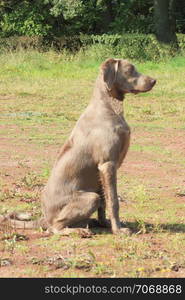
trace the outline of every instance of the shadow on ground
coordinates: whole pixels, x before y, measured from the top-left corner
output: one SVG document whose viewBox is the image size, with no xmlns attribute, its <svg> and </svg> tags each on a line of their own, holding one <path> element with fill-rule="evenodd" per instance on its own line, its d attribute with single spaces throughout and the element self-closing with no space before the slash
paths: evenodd
<svg viewBox="0 0 185 300">
<path fill-rule="evenodd" d="M 123 228 L 124 227 L 128 227 L 134 233 L 157 233 L 162 232 L 181 233 L 185 233 L 185 224 L 179 223 L 154 224 L 145 222 L 139 223 L 141 222 L 134 221 L 136 222 L 128 222 L 122 223 Z M 100 234 L 109 234 L 111 233 L 111 229 L 109 228 L 105 228 L 97 226 L 94 224 L 96 226 L 92 226 L 91 229 L 94 232 Z"/>
<path fill-rule="evenodd" d="M 158 224 L 144 223 L 146 222 L 140 223 L 136 221 L 137 222 L 126 222 L 125 225 L 136 233 L 139 232 L 143 232 L 147 233 L 154 232 L 168 232 L 181 233 L 185 233 L 185 224 L 179 223 L 174 223 Z"/>
</svg>

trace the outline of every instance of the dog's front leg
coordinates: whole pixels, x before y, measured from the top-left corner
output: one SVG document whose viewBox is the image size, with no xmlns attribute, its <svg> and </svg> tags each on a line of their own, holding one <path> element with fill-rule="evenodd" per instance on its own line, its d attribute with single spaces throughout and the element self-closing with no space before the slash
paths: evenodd
<svg viewBox="0 0 185 300">
<path fill-rule="evenodd" d="M 100 173 L 100 177 L 105 196 L 106 203 L 110 216 L 112 231 L 114 233 L 118 233 L 120 230 L 121 226 L 119 218 L 119 204 L 117 194 L 117 173 L 116 167 L 114 163 L 115 162 L 110 161 L 102 164 L 99 164 L 98 167 Z"/>
<path fill-rule="evenodd" d="M 117 171 L 115 163 L 111 161 L 101 164 L 99 164 L 98 167 L 100 173 L 100 177 L 105 196 L 106 204 L 110 215 L 111 225 L 112 231 L 114 234 L 121 233 L 128 235 L 132 234 L 129 228 L 121 228 L 121 225 L 119 217 L 119 203 L 117 193 Z"/>
</svg>

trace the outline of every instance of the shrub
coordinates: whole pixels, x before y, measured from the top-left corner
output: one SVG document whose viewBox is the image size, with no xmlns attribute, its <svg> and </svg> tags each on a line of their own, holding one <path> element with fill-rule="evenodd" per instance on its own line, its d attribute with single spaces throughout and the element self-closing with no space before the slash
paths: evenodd
<svg viewBox="0 0 185 300">
<path fill-rule="evenodd" d="M 7 51 L 26 49 L 34 49 L 41 50 L 43 47 L 43 37 L 39 36 L 34 36 L 30 37 L 26 36 L 11 36 L 13 37 L 5 38 L 0 38 L 0 50 L 1 52 L 5 50 L 5 51 L 9 50 Z"/>
<path fill-rule="evenodd" d="M 104 34 L 102 35 L 79 35 L 67 37 L 65 36 L 48 38 L 41 36 L 34 36 L 30 37 L 26 36 L 15 36 L 8 38 L 0 38 L 0 51 L 6 50 L 29 49 L 36 49 L 40 51 L 46 51 L 51 48 L 57 51 L 61 51 L 66 50 L 75 53 L 79 51 L 85 55 L 95 59 L 96 60 L 103 60 L 111 55 L 119 57 L 125 57 L 129 59 L 157 61 L 176 54 L 178 50 L 170 46 L 162 44 L 157 41 L 154 35 L 148 34 L 127 34 L 121 35 L 117 34 L 113 35 Z M 185 34 L 177 34 L 179 46 L 179 52 L 185 53 Z"/>
</svg>

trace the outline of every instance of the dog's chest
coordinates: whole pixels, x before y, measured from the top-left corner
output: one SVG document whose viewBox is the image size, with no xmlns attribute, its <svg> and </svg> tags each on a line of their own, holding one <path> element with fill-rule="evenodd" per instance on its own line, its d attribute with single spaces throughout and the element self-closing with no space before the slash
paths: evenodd
<svg viewBox="0 0 185 300">
<path fill-rule="evenodd" d="M 116 119 L 116 121 L 114 125 L 114 130 L 115 134 L 119 136 L 122 140 L 122 137 L 126 135 L 126 136 L 129 135 L 130 135 L 130 128 L 126 121 L 125 121 L 123 117 L 118 116 Z"/>
<path fill-rule="evenodd" d="M 118 154 L 118 158 L 117 163 L 118 167 L 120 166 L 127 153 L 129 147 L 130 139 L 130 129 L 128 125 L 125 121 L 126 120 L 122 120 L 116 124 L 114 130 L 116 135 L 118 136 L 119 140 Z"/>
</svg>

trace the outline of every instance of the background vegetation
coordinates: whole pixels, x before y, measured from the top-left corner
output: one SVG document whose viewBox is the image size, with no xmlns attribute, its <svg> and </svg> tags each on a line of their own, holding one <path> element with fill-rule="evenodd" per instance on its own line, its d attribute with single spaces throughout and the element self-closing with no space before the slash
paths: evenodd
<svg viewBox="0 0 185 300">
<path fill-rule="evenodd" d="M 183 0 L 151 0 L 147 1 L 141 0 L 51 0 L 23 0 L 19 1 L 15 0 L 0 0 L 0 47 L 1 51 L 8 44 L 8 48 L 15 49 L 21 45 L 26 48 L 31 46 L 40 50 L 48 50 L 48 47 L 53 47 L 58 50 L 66 48 L 75 51 L 90 45 L 99 43 L 108 46 L 110 43 L 115 49 L 115 53 L 119 52 L 117 48 L 128 48 L 129 52 L 133 46 L 138 47 L 141 55 L 140 47 L 148 49 L 148 44 L 150 44 L 151 52 L 150 57 L 144 54 L 142 58 L 151 58 L 153 48 L 159 47 L 151 36 L 149 38 L 146 34 L 154 34 L 158 42 L 162 43 L 162 47 L 167 44 L 169 48 L 170 55 L 184 46 L 184 39 L 180 36 L 176 37 L 176 33 L 182 34 L 185 33 L 185 4 Z M 157 51 L 153 56 L 159 56 Z M 132 54 L 128 57 L 133 57 L 136 53 Z M 135 56 L 138 57 L 138 52 Z"/>
<path fill-rule="evenodd" d="M 85 34 L 94 34 L 117 33 L 121 34 L 126 33 L 155 33 L 155 23 L 159 21 L 155 19 L 155 6 L 157 5 L 159 9 L 159 13 L 171 15 L 173 13 L 173 17 L 176 21 L 176 30 L 180 33 L 185 33 L 185 5 L 183 0 L 147 0 L 149 1 L 141 0 L 19 0 L 0 0 L 0 20 L 1 36 L 5 37 L 15 35 L 27 35 L 31 36 L 36 35 L 49 36 L 74 35 L 82 33 Z M 170 8 L 173 12 L 168 11 Z M 164 22 L 166 20 L 160 20 Z"/>
</svg>

